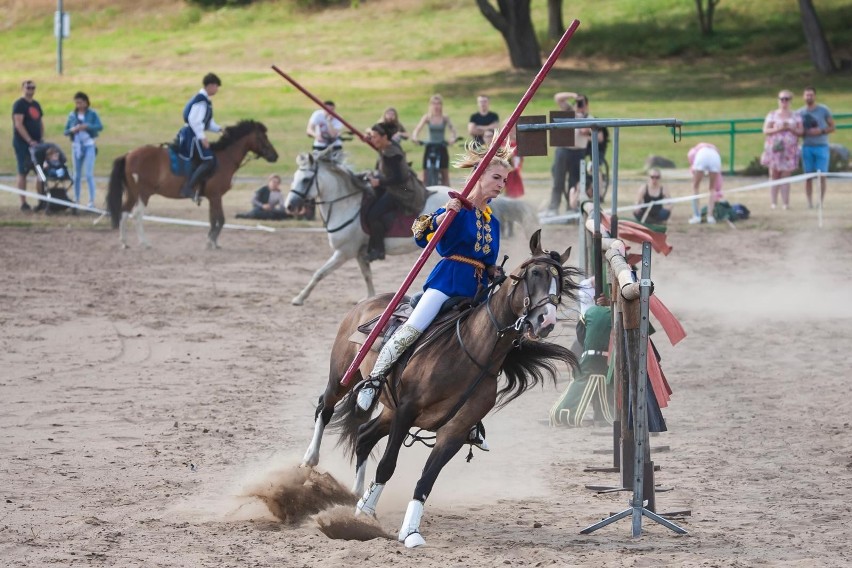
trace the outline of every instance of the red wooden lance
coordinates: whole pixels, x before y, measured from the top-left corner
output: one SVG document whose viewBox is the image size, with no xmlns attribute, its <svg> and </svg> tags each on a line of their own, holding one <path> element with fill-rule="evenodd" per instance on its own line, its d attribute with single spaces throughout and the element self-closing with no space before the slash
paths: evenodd
<svg viewBox="0 0 852 568">
<path fill-rule="evenodd" d="M 481 161 L 479 166 L 475 168 L 461 193 L 450 192 L 450 196 L 461 200 L 469 210 L 473 205 L 466 199 L 469 194 L 517 121 L 523 111 L 571 38 L 580 24 L 579 20 L 574 20 L 561 38 L 500 132 Z M 456 215 L 455 211 L 449 210 L 442 222 L 396 293 L 391 300 L 340 381 L 341 386 L 348 386 L 355 372 L 359 367 L 395 309 Z"/>
<path fill-rule="evenodd" d="M 338 119 L 342 123 L 356 136 L 375 150 L 378 151 L 369 139 L 368 139 L 356 128 L 349 123 L 332 109 L 328 107 L 318 98 L 302 86 L 294 79 L 275 65 L 270 67 L 301 92 L 334 117 Z"/>
</svg>

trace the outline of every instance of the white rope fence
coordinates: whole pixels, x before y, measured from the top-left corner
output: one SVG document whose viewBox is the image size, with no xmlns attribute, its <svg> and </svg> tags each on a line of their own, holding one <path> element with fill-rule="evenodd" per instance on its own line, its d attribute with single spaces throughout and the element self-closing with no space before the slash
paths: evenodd
<svg viewBox="0 0 852 568">
<path fill-rule="evenodd" d="M 802 174 L 774 180 L 770 180 L 735 188 L 724 190 L 724 194 L 733 194 L 742 192 L 753 191 L 783 184 L 801 182 L 811 179 L 823 177 L 829 178 L 852 179 L 852 173 L 840 172 L 834 172 L 828 173 L 817 172 L 813 173 Z M 647 208 L 657 205 L 661 205 L 687 202 L 710 197 L 710 192 L 686 196 L 669 198 L 642 204 L 630 204 L 619 207 L 615 210 L 619 212 L 633 211 Z M 556 216 L 540 217 L 540 224 L 557 224 L 578 219 L 583 215 L 579 212 Z"/>
<path fill-rule="evenodd" d="M 97 224 L 105 217 L 109 216 L 108 212 L 100 208 L 90 207 L 40 194 L 21 190 L 4 184 L 0 184 L 0 190 L 34 199 L 65 206 L 69 208 L 95 213 L 100 215 L 93 220 L 93 224 Z M 277 231 L 300 232 L 324 232 L 325 228 L 315 227 L 297 227 L 275 228 L 260 224 L 253 225 L 233 224 L 225 224 L 223 228 L 228 229 L 250 231 L 259 231 L 273 233 Z M 143 220 L 148 221 L 174 225 L 200 227 L 210 227 L 209 222 L 195 220 L 181 219 L 150 215 L 144 215 Z"/>
</svg>

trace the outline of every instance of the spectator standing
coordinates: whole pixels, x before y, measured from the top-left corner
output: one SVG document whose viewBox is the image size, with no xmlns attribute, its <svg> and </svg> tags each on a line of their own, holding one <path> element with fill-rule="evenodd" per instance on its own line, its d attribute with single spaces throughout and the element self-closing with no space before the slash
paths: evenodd
<svg viewBox="0 0 852 568">
<path fill-rule="evenodd" d="M 816 89 L 810 86 L 805 88 L 803 95 L 805 106 L 798 109 L 797 113 L 801 116 L 803 125 L 802 164 L 804 173 L 822 172 L 827 173 L 829 168 L 830 152 L 829 148 L 828 135 L 835 130 L 835 124 L 831 111 L 827 106 L 816 103 Z M 807 179 L 805 189 L 809 208 L 813 208 L 813 179 Z M 822 204 L 826 191 L 826 177 L 820 177 L 820 201 Z"/>
<path fill-rule="evenodd" d="M 43 141 L 43 112 L 41 106 L 34 98 L 36 83 L 32 80 L 25 80 L 22 84 L 22 97 L 14 102 L 12 111 L 13 123 L 13 148 L 16 156 L 17 166 L 17 188 L 26 192 L 27 176 L 32 166 L 29 148 Z M 25 196 L 20 195 L 21 211 L 30 211 L 31 207 L 27 202 Z M 40 183 L 37 179 L 37 187 L 40 187 Z"/>
<path fill-rule="evenodd" d="M 521 172 L 523 163 L 523 159 L 518 153 L 516 137 L 516 127 L 513 127 L 509 134 L 509 147 L 511 150 L 511 162 L 513 169 L 508 173 L 505 191 L 506 196 L 512 198 L 521 198 L 524 194 L 524 187 Z"/>
<path fill-rule="evenodd" d="M 340 135 L 344 127 L 343 123 L 325 109 L 318 109 L 312 113 L 309 119 L 306 130 L 307 134 L 314 139 L 313 146 L 314 150 L 321 151 L 331 146 L 336 149 L 342 149 L 342 142 Z M 322 104 L 329 109 L 334 110 L 336 105 L 333 101 L 327 100 Z"/>
<path fill-rule="evenodd" d="M 656 168 L 651 168 L 648 173 L 648 182 L 642 185 L 637 192 L 636 205 L 641 205 L 648 204 L 665 199 L 670 197 L 661 182 L 661 174 L 660 170 Z M 667 207 L 661 204 L 655 204 L 648 207 L 639 208 L 634 211 L 634 216 L 638 221 L 656 224 L 665 224 L 670 217 L 671 211 L 671 206 Z"/>
<path fill-rule="evenodd" d="M 468 128 L 468 132 L 475 142 L 482 145 L 484 133 L 488 130 L 496 130 L 499 126 L 499 118 L 498 114 L 490 110 L 490 101 L 488 96 L 484 95 L 477 96 L 478 111 L 472 114 L 469 120 Z"/>
<path fill-rule="evenodd" d="M 694 194 L 698 194 L 701 181 L 706 175 L 709 179 L 710 187 L 706 220 L 707 224 L 715 224 L 714 209 L 715 203 L 722 199 L 722 186 L 721 157 L 715 145 L 702 142 L 690 149 L 688 153 L 688 159 L 693 178 L 693 188 Z M 694 216 L 688 220 L 691 225 L 701 223 L 701 215 L 697 196 L 692 202 Z"/>
<path fill-rule="evenodd" d="M 82 177 L 85 175 L 87 181 L 89 194 L 88 208 L 94 208 L 96 191 L 94 177 L 94 167 L 97 151 L 95 140 L 103 129 L 101 121 L 97 112 L 90 108 L 90 100 L 85 92 L 77 92 L 74 96 L 75 109 L 69 113 L 65 127 L 64 134 L 70 137 L 72 144 L 72 154 L 74 166 L 74 181 L 75 203 L 80 203 Z"/>
<path fill-rule="evenodd" d="M 759 162 L 769 169 L 770 179 L 775 180 L 788 177 L 796 169 L 799 158 L 798 137 L 803 134 L 802 119 L 800 115 L 791 110 L 792 93 L 787 90 L 781 90 L 778 95 L 778 109 L 769 112 L 762 127 L 765 135 L 764 149 Z M 783 207 L 786 211 L 789 206 L 790 183 L 785 183 L 771 186 L 771 208 L 776 209 L 779 190 L 782 197 Z"/>
<path fill-rule="evenodd" d="M 449 156 L 447 148 L 448 144 L 455 142 L 458 138 L 457 132 L 449 116 L 443 115 L 443 100 L 440 94 L 436 94 L 430 97 L 428 109 L 413 130 L 412 137 L 415 142 L 420 143 L 419 134 L 424 127 L 428 128 L 428 139 L 425 144 L 422 168 L 423 168 L 423 183 L 427 182 L 428 155 L 432 152 L 436 152 L 439 158 L 438 163 L 442 185 L 449 186 Z M 448 128 L 452 137 L 448 140 L 446 136 Z"/>
<path fill-rule="evenodd" d="M 590 142 L 591 129 L 587 128 L 575 129 L 575 137 L 574 146 L 557 149 L 551 171 L 553 180 L 550 203 L 546 215 L 557 215 L 566 186 L 565 180 L 567 175 L 567 186 L 569 190 L 569 208 L 574 208 L 579 201 L 578 188 L 580 177 L 580 167 Z M 572 92 L 561 92 L 554 95 L 554 100 L 559 108 L 564 111 L 575 111 L 575 118 L 593 118 L 590 112 L 589 98 L 585 95 Z M 574 104 L 569 103 L 573 100 Z"/>
<path fill-rule="evenodd" d="M 392 141 L 399 144 L 404 140 L 408 140 L 408 133 L 404 126 L 400 121 L 397 110 L 393 107 L 389 107 L 383 112 L 382 116 L 378 122 L 392 125 L 398 130 L 392 137 Z"/>
</svg>

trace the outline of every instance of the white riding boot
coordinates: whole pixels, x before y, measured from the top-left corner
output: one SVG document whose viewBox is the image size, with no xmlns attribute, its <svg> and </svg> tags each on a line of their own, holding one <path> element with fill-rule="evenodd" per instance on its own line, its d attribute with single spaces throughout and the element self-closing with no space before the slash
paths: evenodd
<svg viewBox="0 0 852 568">
<path fill-rule="evenodd" d="M 419 532 L 419 528 L 424 508 L 424 503 L 418 500 L 412 500 L 408 506 L 404 520 L 398 536 L 398 540 L 404 543 L 407 548 L 414 548 L 425 544 L 425 541 Z"/>
<path fill-rule="evenodd" d="M 393 365 L 406 349 L 412 345 L 418 339 L 422 332 L 407 323 L 401 326 L 392 336 L 382 348 L 378 356 L 376 363 L 367 380 L 357 395 L 357 406 L 364 411 L 369 410 L 381 386 L 381 382 Z"/>
<path fill-rule="evenodd" d="M 380 497 L 385 485 L 372 482 L 367 490 L 358 502 L 356 506 L 355 515 L 366 514 L 375 517 L 376 508 Z"/>
</svg>

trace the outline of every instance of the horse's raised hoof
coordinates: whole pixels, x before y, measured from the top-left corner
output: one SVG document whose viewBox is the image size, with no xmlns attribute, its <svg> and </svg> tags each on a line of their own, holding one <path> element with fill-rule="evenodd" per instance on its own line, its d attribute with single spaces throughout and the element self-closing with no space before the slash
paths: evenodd
<svg viewBox="0 0 852 568">
<path fill-rule="evenodd" d="M 310 453 L 305 455 L 302 462 L 301 467 L 313 468 L 317 466 L 319 462 L 319 454 L 318 452 L 314 454 Z"/>
<path fill-rule="evenodd" d="M 409 535 L 405 538 L 404 543 L 407 548 L 415 548 L 424 545 L 425 541 L 420 533 L 416 532 Z"/>
<path fill-rule="evenodd" d="M 291 304 L 295 306 L 301 306 L 304 304 L 304 300 L 297 296 L 298 297 L 294 297 L 291 301 Z"/>
</svg>

